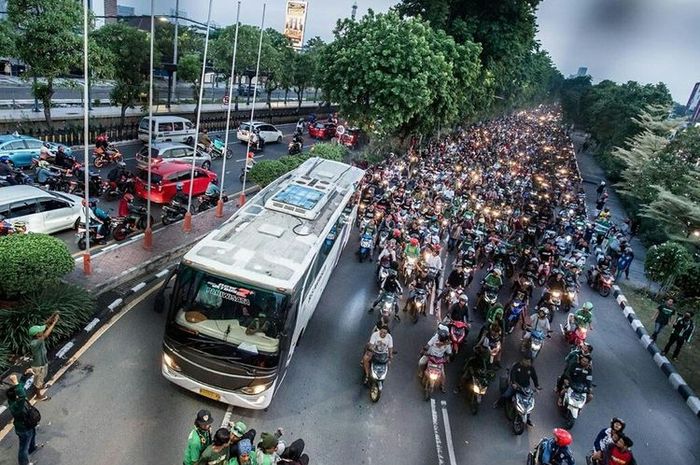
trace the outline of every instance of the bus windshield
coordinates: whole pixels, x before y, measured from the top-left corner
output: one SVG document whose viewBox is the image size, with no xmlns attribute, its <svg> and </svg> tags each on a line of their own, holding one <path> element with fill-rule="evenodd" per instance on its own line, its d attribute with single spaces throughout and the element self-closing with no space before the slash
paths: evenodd
<svg viewBox="0 0 700 465">
<path fill-rule="evenodd" d="M 187 330 L 238 346 L 240 351 L 256 354 L 260 353 L 275 354 L 279 351 L 281 334 L 284 328 L 288 296 L 283 294 L 262 289 L 211 274 L 182 265 L 178 274 L 178 284 L 173 298 L 175 323 Z"/>
</svg>

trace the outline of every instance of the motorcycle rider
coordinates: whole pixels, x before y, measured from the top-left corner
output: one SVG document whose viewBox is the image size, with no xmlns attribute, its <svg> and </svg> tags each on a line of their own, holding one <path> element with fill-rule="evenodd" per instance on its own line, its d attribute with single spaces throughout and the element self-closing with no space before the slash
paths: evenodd
<svg viewBox="0 0 700 465">
<path fill-rule="evenodd" d="M 531 315 L 527 324 L 523 328 L 525 331 L 522 338 L 521 350 L 525 349 L 533 331 L 539 330 L 548 335 L 552 332 L 548 316 L 549 310 L 545 307 L 539 307 L 536 314 Z"/>
<path fill-rule="evenodd" d="M 474 350 L 482 355 L 486 360 L 490 360 L 493 353 L 494 364 L 496 367 L 500 367 L 502 332 L 501 326 L 497 324 L 492 324 L 482 337 L 481 334 L 477 343 Z"/>
<path fill-rule="evenodd" d="M 55 157 L 55 164 L 62 168 L 69 169 L 73 168 L 75 161 L 74 159 L 68 156 L 65 152 L 64 147 L 61 145 L 59 145 Z"/>
<path fill-rule="evenodd" d="M 393 339 L 386 326 L 382 326 L 373 332 L 365 349 L 361 363 L 363 368 L 365 377 L 363 383 L 367 384 L 369 376 L 370 363 L 374 352 L 388 352 L 389 362 L 391 362 L 393 355 Z"/>
<path fill-rule="evenodd" d="M 592 316 L 593 305 L 590 301 L 583 303 L 583 306 L 574 313 L 574 321 L 577 326 L 586 328 L 589 330 L 593 330 L 592 321 Z"/>
<path fill-rule="evenodd" d="M 538 465 L 575 465 L 573 454 L 569 447 L 573 439 L 571 435 L 566 429 L 556 428 L 553 431 L 553 437 L 544 439 L 542 445 Z"/>
<path fill-rule="evenodd" d="M 517 390 L 530 387 L 530 379 L 538 391 L 542 389 L 539 384 L 537 374 L 535 369 L 532 365 L 532 359 L 528 357 L 524 357 L 513 365 L 510 371 L 509 378 L 509 385 L 494 405 L 495 408 L 504 405 L 505 402 L 509 402 Z M 528 415 L 527 426 L 534 426 Z"/>
<path fill-rule="evenodd" d="M 404 254 L 406 258 L 413 258 L 417 260 L 420 258 L 420 247 L 418 238 L 412 237 L 406 245 L 404 249 Z"/>
<path fill-rule="evenodd" d="M 503 285 L 502 274 L 501 270 L 499 268 L 495 268 L 489 273 L 488 273 L 483 282 L 485 286 L 487 286 L 496 290 L 500 289 Z"/>
<path fill-rule="evenodd" d="M 210 152 L 211 151 L 212 141 L 209 136 L 207 128 L 203 128 L 201 133 L 199 135 L 198 140 L 198 144 L 203 146 L 203 149 L 208 152 Z"/>
<path fill-rule="evenodd" d="M 457 264 L 448 277 L 446 284 L 442 291 L 436 300 L 435 305 L 437 308 L 439 305 L 439 301 L 443 299 L 451 290 L 464 287 L 466 278 L 461 264 Z"/>
<path fill-rule="evenodd" d="M 607 272 L 611 269 L 612 263 L 612 258 L 610 255 L 606 255 L 598 261 L 595 268 L 591 272 L 591 282 L 594 286 L 597 282 L 598 276 L 603 273 Z"/>
<path fill-rule="evenodd" d="M 13 170 L 9 164 L 9 158 L 0 159 L 0 177 L 4 178 L 10 185 L 16 185 L 17 183 L 14 178 L 15 174 Z"/>
<path fill-rule="evenodd" d="M 445 326 L 440 324 L 437 331 L 428 342 L 421 352 L 421 356 L 418 363 L 419 369 L 418 375 L 422 377 L 428 362 L 428 357 L 430 356 L 447 360 L 452 353 L 452 346 L 449 333 L 449 329 Z M 445 376 L 444 365 L 443 370 L 442 382 L 440 387 L 442 392 L 446 392 L 445 385 Z"/>
<path fill-rule="evenodd" d="M 436 244 L 431 247 L 433 252 L 429 254 L 425 261 L 428 268 L 435 268 L 437 271 L 434 282 L 435 289 L 439 289 L 439 283 L 442 270 L 442 261 L 440 256 L 441 246 L 438 244 Z"/>
<path fill-rule="evenodd" d="M 377 258 L 377 271 L 377 276 L 382 267 L 391 268 L 396 268 L 397 258 L 396 243 L 395 239 L 392 239 L 387 242 L 387 244 L 382 250 Z"/>
<path fill-rule="evenodd" d="M 467 323 L 469 319 L 468 296 L 465 294 L 461 294 L 457 302 L 452 305 L 449 309 L 449 313 L 450 318 L 454 321 L 461 321 Z"/>
<path fill-rule="evenodd" d="M 92 198 L 89 202 L 89 207 L 93 214 L 94 215 L 90 215 L 91 225 L 96 223 L 100 225 L 97 230 L 97 239 L 101 239 L 107 237 L 110 232 L 110 225 L 111 219 L 108 213 L 104 210 L 98 207 L 98 201 Z"/>
<path fill-rule="evenodd" d="M 610 427 L 602 429 L 594 440 L 594 451 L 597 452 L 604 450 L 608 445 L 614 443 L 619 436 L 619 435 L 623 433 L 626 425 L 624 421 L 617 417 L 613 417 L 610 424 Z"/>
<path fill-rule="evenodd" d="M 569 384 L 581 386 L 585 389 L 587 396 L 586 402 L 590 402 L 593 398 L 592 389 L 592 372 L 591 359 L 589 355 L 581 354 L 578 358 L 576 365 L 567 367 L 561 377 L 562 388 L 560 390 L 557 402 L 560 407 L 564 393 L 564 390 Z"/>
<path fill-rule="evenodd" d="M 301 118 L 297 121 L 295 129 L 295 134 L 299 134 L 300 135 L 303 133 L 304 129 L 304 120 L 305 119 Z"/>
<path fill-rule="evenodd" d="M 398 314 L 399 308 L 399 303 L 398 305 L 399 298 L 403 292 L 402 288 L 399 282 L 395 271 L 391 270 L 387 277 L 382 284 L 379 294 L 376 300 L 374 301 L 369 309 L 369 313 L 373 312 L 377 304 L 388 294 L 392 294 L 395 296 L 394 305 L 394 317 L 397 321 L 401 321 Z"/>
<path fill-rule="evenodd" d="M 597 464 L 606 465 L 636 465 L 636 461 L 630 449 L 633 445 L 633 441 L 627 436 L 621 432 L 619 433 L 614 433 L 613 438 L 614 442 L 607 444 L 602 450 L 594 452 L 591 457 L 592 461 Z"/>
<path fill-rule="evenodd" d="M 218 185 L 218 180 L 216 179 L 211 179 L 208 185 L 204 195 L 213 201 L 216 201 L 219 196 L 220 192 L 220 189 Z"/>
</svg>

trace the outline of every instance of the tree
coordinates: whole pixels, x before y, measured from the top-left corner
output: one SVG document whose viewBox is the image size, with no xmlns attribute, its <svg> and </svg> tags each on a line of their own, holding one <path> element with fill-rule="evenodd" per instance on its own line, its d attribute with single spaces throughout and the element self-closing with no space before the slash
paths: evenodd
<svg viewBox="0 0 700 465">
<path fill-rule="evenodd" d="M 314 78 L 317 71 L 318 63 L 318 54 L 310 51 L 304 51 L 295 55 L 293 65 L 290 74 L 290 83 L 297 96 L 298 108 L 300 110 L 303 99 L 304 90 L 314 82 Z"/>
<path fill-rule="evenodd" d="M 155 66 L 159 66 L 165 63 L 173 63 L 174 42 L 174 23 L 168 22 L 156 22 L 155 26 L 154 49 L 155 56 L 154 59 Z M 194 53 L 201 53 L 204 47 L 204 34 L 199 31 L 196 28 L 178 24 L 178 56 L 181 57 Z"/>
<path fill-rule="evenodd" d="M 581 124 L 582 120 L 582 114 L 581 101 L 583 97 L 589 90 L 592 86 L 590 76 L 580 76 L 572 79 L 565 79 L 562 84 L 560 95 L 561 104 L 564 121 L 575 124 Z"/>
<path fill-rule="evenodd" d="M 692 258 L 688 251 L 681 245 L 675 242 L 666 242 L 658 246 L 653 246 L 648 249 L 645 261 L 645 272 L 648 278 L 662 284 L 659 294 L 664 293 L 672 287 L 676 279 L 684 273 L 692 265 Z"/>
<path fill-rule="evenodd" d="M 95 41 L 103 48 L 111 52 L 114 62 L 114 73 L 115 85 L 110 93 L 110 99 L 113 105 L 117 105 L 121 107 L 120 127 L 124 125 L 126 109 L 133 107 L 143 89 L 145 80 L 148 79 L 150 54 L 148 34 L 124 23 L 112 23 L 102 27 L 93 34 Z"/>
<path fill-rule="evenodd" d="M 335 31 L 335 40 L 323 50 L 320 67 L 323 71 L 322 86 L 327 100 L 339 103 L 342 113 L 366 132 L 381 136 L 398 135 L 405 136 L 413 132 L 427 132 L 448 124 L 473 111 L 472 102 L 479 100 L 484 88 L 476 82 L 482 70 L 477 57 L 481 49 L 474 43 L 457 44 L 442 31 L 435 31 L 424 21 L 413 18 L 403 19 L 393 12 L 376 15 L 371 11 L 358 22 L 349 20 L 339 21 Z"/>
<path fill-rule="evenodd" d="M 16 55 L 15 43 L 16 39 L 15 35 L 16 33 L 14 28 L 10 22 L 6 20 L 0 20 L 0 56 L 5 57 L 12 57 Z"/>
<path fill-rule="evenodd" d="M 75 32 L 82 30 L 82 5 L 72 0 L 9 0 L 7 4 L 8 19 L 17 29 L 16 51 L 18 57 L 28 65 L 30 77 L 36 78 L 44 78 L 45 82 L 36 81 L 33 87 L 33 93 L 42 103 L 47 124 L 51 127 L 51 100 L 54 93 L 54 79 L 68 73 L 70 69 L 82 63 L 82 45 L 81 36 Z"/>
<path fill-rule="evenodd" d="M 201 82 L 202 59 L 199 54 L 191 53 L 180 58 L 177 68 L 177 72 L 180 79 L 186 82 L 190 82 L 192 87 L 193 97 L 195 104 L 194 113 L 196 116 L 199 103 L 199 97 Z"/>
</svg>

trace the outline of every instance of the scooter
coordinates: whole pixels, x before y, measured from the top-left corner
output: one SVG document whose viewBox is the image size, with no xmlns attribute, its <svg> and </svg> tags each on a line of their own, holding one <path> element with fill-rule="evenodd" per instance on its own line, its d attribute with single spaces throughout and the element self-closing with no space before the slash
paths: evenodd
<svg viewBox="0 0 700 465">
<path fill-rule="evenodd" d="M 219 137 L 215 137 L 212 141 L 211 148 L 211 152 L 210 154 L 212 159 L 222 158 L 224 155 L 224 142 Z M 225 158 L 230 159 L 233 155 L 233 150 L 229 147 L 226 148 Z"/>
<path fill-rule="evenodd" d="M 512 423 L 512 427 L 514 434 L 521 435 L 524 431 L 529 416 L 534 409 L 535 404 L 534 397 L 534 392 L 532 388 L 518 386 L 515 390 L 510 402 L 506 403 L 505 408 L 505 415 Z M 501 379 L 501 393 L 505 392 L 507 385 L 507 377 L 504 383 Z"/>
<path fill-rule="evenodd" d="M 107 243 L 108 235 L 98 235 L 98 231 L 103 225 L 95 222 L 90 224 L 89 228 L 86 228 L 84 223 L 80 223 L 76 235 L 76 242 L 80 250 L 85 250 L 87 247 L 87 238 L 89 233 L 90 244 L 94 245 L 98 244 L 102 245 Z"/>
<path fill-rule="evenodd" d="M 168 225 L 177 221 L 184 219 L 185 215 L 187 211 L 187 205 L 180 204 L 180 203 L 174 200 L 169 204 L 163 205 L 162 210 L 162 215 L 161 220 L 164 225 Z"/>
<path fill-rule="evenodd" d="M 444 366 L 447 362 L 446 357 L 439 357 L 429 356 L 425 369 L 422 375 L 422 383 L 425 401 L 429 400 L 436 386 L 444 384 Z"/>
<path fill-rule="evenodd" d="M 217 205 L 219 198 L 218 192 L 217 195 L 213 196 L 203 195 L 198 198 L 197 212 L 202 212 L 214 207 Z M 221 198 L 223 202 L 227 202 L 229 199 L 227 195 L 223 194 Z"/>
<path fill-rule="evenodd" d="M 96 168 L 100 168 L 107 165 L 111 163 L 119 163 L 123 161 L 123 156 L 119 150 L 115 146 L 110 146 L 107 151 L 100 148 L 94 150 L 93 155 L 93 164 Z"/>
<path fill-rule="evenodd" d="M 389 276 L 390 270 L 390 261 L 389 263 L 383 264 L 380 265 L 377 274 L 377 284 L 381 286 L 381 283 Z"/>
<path fill-rule="evenodd" d="M 370 234 L 366 233 L 362 235 L 360 242 L 360 246 L 358 252 L 358 257 L 361 264 L 366 259 L 370 258 L 370 253 L 372 249 L 372 246 L 374 239 Z"/>
<path fill-rule="evenodd" d="M 294 155 L 298 154 L 302 152 L 302 143 L 293 141 L 288 144 L 288 154 L 290 155 Z"/>
<path fill-rule="evenodd" d="M 565 429 L 572 429 L 579 415 L 587 400 L 587 391 L 584 386 L 576 385 L 569 385 L 564 388 L 564 391 L 562 397 L 560 410 L 565 419 Z"/>
<path fill-rule="evenodd" d="M 409 283 L 417 262 L 417 258 L 413 257 L 406 257 L 403 263 L 402 271 L 402 275 L 404 284 L 408 284 Z"/>
<path fill-rule="evenodd" d="M 369 376 L 368 379 L 369 395 L 372 402 L 377 402 L 380 398 L 382 393 L 384 381 L 388 371 L 389 355 L 387 350 L 379 352 L 377 351 L 373 352 L 372 358 L 370 364 Z"/>
<path fill-rule="evenodd" d="M 427 291 L 422 288 L 414 288 L 414 295 L 410 298 L 408 300 L 404 308 L 404 311 L 408 311 L 412 318 L 413 323 L 417 323 L 419 313 L 426 317 L 426 311 L 425 311 L 427 300 Z"/>
<path fill-rule="evenodd" d="M 470 328 L 469 324 L 459 320 L 453 320 L 447 316 L 442 322 L 448 326 L 451 340 L 452 348 L 452 357 L 456 356 L 459 352 L 460 347 L 466 339 Z"/>
<path fill-rule="evenodd" d="M 473 376 L 468 392 L 468 398 L 472 414 L 477 415 L 479 407 L 483 399 L 487 392 L 488 386 L 492 377 L 488 375 L 488 371 L 481 370 Z"/>
<path fill-rule="evenodd" d="M 112 232 L 113 238 L 117 241 L 123 241 L 128 235 L 137 230 L 145 230 L 147 226 L 146 206 L 132 202 L 128 203 L 129 215 L 117 218 L 113 221 L 114 226 Z M 155 220 L 151 216 L 150 223 L 153 226 Z"/>
<path fill-rule="evenodd" d="M 611 293 L 611 289 L 613 284 L 613 277 L 611 273 L 607 270 L 598 273 L 595 282 L 593 281 L 592 274 L 592 269 L 589 269 L 588 274 L 587 281 L 590 287 L 598 290 L 599 294 L 603 297 L 607 297 Z"/>
<path fill-rule="evenodd" d="M 570 313 L 569 312 L 565 326 L 560 324 L 560 329 L 566 342 L 572 346 L 579 347 L 585 343 L 587 336 L 587 328 L 583 326 L 579 326 L 575 324 L 574 314 Z"/>
<path fill-rule="evenodd" d="M 523 298 L 515 298 L 512 302 L 507 311 L 505 321 L 505 328 L 506 334 L 511 334 L 514 330 L 517 324 L 521 317 L 522 313 L 525 309 L 527 305 L 527 301 Z"/>
<path fill-rule="evenodd" d="M 540 330 L 532 330 L 530 333 L 529 343 L 527 344 L 526 349 L 527 356 L 533 360 L 537 358 L 538 355 L 541 350 L 544 340 L 546 336 L 544 332 Z"/>
</svg>

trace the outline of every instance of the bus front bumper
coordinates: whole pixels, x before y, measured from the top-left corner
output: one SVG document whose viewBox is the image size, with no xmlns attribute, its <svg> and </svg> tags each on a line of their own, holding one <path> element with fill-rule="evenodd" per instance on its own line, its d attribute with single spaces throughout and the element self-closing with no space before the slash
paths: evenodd
<svg viewBox="0 0 700 465">
<path fill-rule="evenodd" d="M 238 392 L 225 391 L 215 387 L 198 382 L 171 368 L 164 359 L 162 362 L 162 375 L 171 382 L 190 391 L 211 399 L 227 404 L 239 407 L 256 410 L 267 408 L 271 403 L 277 381 L 276 381 L 267 389 L 258 394 L 253 395 L 249 395 Z"/>
</svg>

